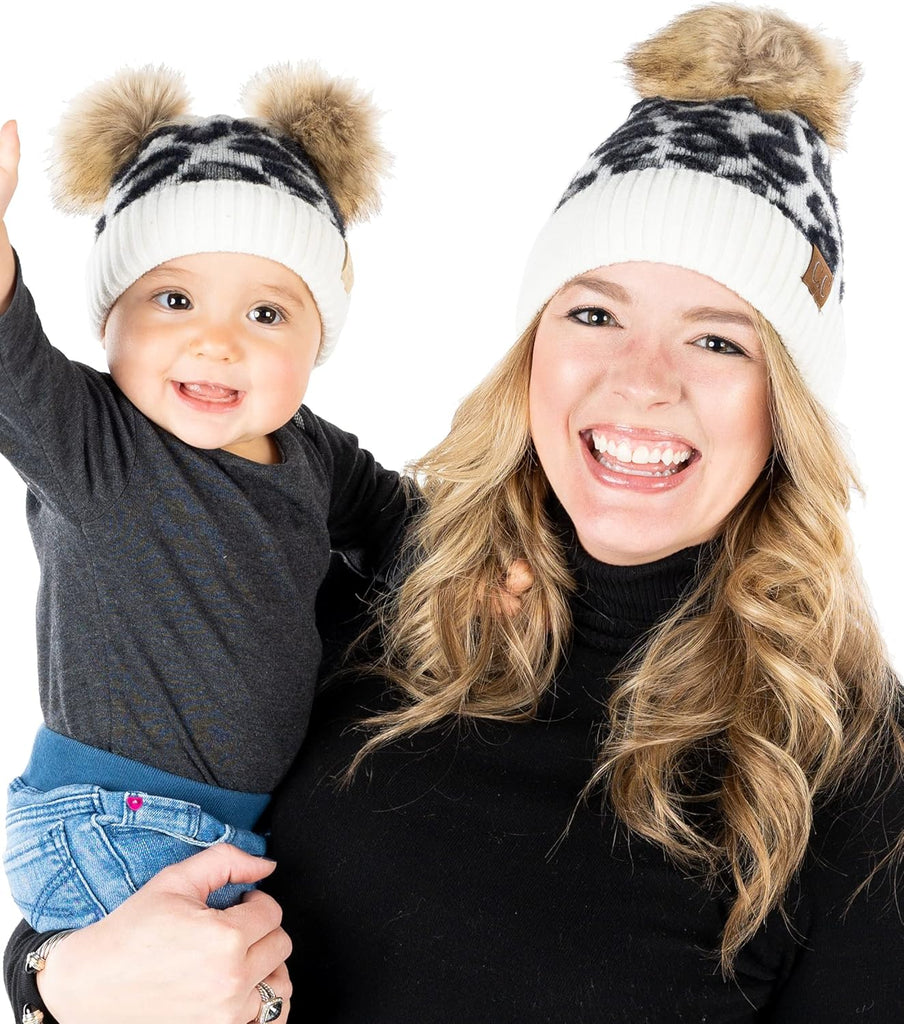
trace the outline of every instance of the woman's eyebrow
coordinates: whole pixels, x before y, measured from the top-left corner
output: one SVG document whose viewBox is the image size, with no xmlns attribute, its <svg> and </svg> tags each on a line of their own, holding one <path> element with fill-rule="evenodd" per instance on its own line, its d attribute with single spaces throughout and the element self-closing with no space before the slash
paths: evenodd
<svg viewBox="0 0 904 1024">
<path fill-rule="evenodd" d="M 632 296 L 627 290 L 618 284 L 601 279 L 597 277 L 588 275 L 575 278 L 566 284 L 565 289 L 569 289 L 573 287 L 582 287 L 596 292 L 608 298 L 628 304 L 632 303 Z"/>
<path fill-rule="evenodd" d="M 714 321 L 737 325 L 755 330 L 755 324 L 752 318 L 745 313 L 720 309 L 716 307 L 698 307 L 685 311 L 682 315 L 682 319 L 689 322 Z"/>
</svg>

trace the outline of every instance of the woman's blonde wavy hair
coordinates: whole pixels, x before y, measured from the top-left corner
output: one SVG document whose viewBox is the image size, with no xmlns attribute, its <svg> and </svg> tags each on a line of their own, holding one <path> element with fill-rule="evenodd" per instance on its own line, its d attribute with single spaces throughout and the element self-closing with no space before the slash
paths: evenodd
<svg viewBox="0 0 904 1024">
<path fill-rule="evenodd" d="M 774 329 L 760 316 L 757 325 L 769 368 L 774 451 L 765 471 L 724 523 L 714 560 L 687 596 L 622 673 L 609 702 L 609 720 L 584 797 L 600 789 L 628 829 L 660 844 L 681 867 L 715 878 L 731 873 L 735 896 L 722 936 L 721 963 L 728 974 L 738 951 L 781 900 L 808 847 L 814 803 L 858 779 L 881 752 L 897 771 L 901 763 L 900 693 L 860 578 L 847 519 L 850 491 L 858 483 L 831 421 L 808 391 Z M 455 716 L 462 718 L 528 718 L 536 712 L 568 642 L 571 626 L 568 596 L 572 586 L 560 537 L 546 513 L 549 486 L 533 450 L 529 427 L 528 384 L 538 317 L 488 378 L 461 404 L 447 438 L 413 466 L 426 498 L 426 510 L 410 541 L 413 569 L 383 609 L 384 652 L 378 669 L 402 692 L 401 706 L 367 721 L 373 732 L 351 769 L 377 747 Z M 515 615 L 506 610 L 505 578 L 516 558 L 528 561 L 534 578 Z M 714 763 L 721 765 L 708 788 L 700 765 Z M 700 813 L 703 800 L 716 816 Z"/>
</svg>

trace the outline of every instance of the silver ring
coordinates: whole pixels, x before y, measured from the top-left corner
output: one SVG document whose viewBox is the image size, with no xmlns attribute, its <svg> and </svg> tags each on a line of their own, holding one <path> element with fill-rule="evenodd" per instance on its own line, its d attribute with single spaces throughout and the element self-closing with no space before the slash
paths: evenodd
<svg viewBox="0 0 904 1024">
<path fill-rule="evenodd" d="M 283 1004 L 283 998 L 276 995 L 272 988 L 264 982 L 260 982 L 256 986 L 261 998 L 261 1006 L 253 1024 L 267 1024 L 278 1019 L 281 1015 Z"/>
</svg>

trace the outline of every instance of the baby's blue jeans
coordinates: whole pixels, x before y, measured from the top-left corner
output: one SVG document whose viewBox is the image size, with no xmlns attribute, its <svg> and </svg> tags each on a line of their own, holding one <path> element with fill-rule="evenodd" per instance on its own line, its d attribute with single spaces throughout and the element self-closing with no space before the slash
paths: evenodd
<svg viewBox="0 0 904 1024">
<path fill-rule="evenodd" d="M 95 785 L 73 784 L 46 790 L 31 787 L 21 777 L 13 780 L 8 793 L 6 870 L 14 901 L 33 928 L 39 932 L 80 927 L 97 921 L 117 907 L 162 868 L 186 858 L 204 848 L 227 842 L 257 856 L 265 853 L 265 839 L 256 833 L 224 824 L 192 802 L 135 791 L 111 791 Z M 234 904 L 251 885 L 228 884 L 212 893 L 207 904 L 220 909 Z"/>
</svg>

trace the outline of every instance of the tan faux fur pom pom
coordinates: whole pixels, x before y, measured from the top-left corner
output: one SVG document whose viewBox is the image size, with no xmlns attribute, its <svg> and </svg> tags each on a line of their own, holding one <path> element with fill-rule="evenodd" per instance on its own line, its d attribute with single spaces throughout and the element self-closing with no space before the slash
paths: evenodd
<svg viewBox="0 0 904 1024">
<path fill-rule="evenodd" d="M 658 96 L 674 100 L 703 100 L 745 95 L 764 111 L 791 110 L 805 117 L 832 147 L 842 147 L 851 103 L 851 94 L 860 76 L 860 66 L 848 60 L 841 44 L 815 33 L 774 10 L 743 7 L 731 4 L 713 4 L 684 13 L 651 39 L 635 47 L 625 59 L 636 90 L 643 98 Z"/>
<path fill-rule="evenodd" d="M 138 69 L 127 69 L 83 92 L 71 102 L 56 131 L 51 168 L 54 184 L 54 199 L 61 208 L 76 213 L 99 213 L 116 172 L 134 156 L 143 140 L 159 127 L 177 120 L 187 112 L 190 101 L 180 74 L 163 67 L 146 66 Z"/>
<path fill-rule="evenodd" d="M 251 80 L 242 92 L 243 104 L 248 113 L 272 125 L 276 130 L 293 138 L 306 150 L 335 200 L 345 222 L 352 222 L 366 218 L 380 209 L 379 180 L 388 168 L 390 158 L 379 142 L 376 131 L 378 114 L 368 95 L 350 80 L 329 78 L 313 61 L 296 65 L 282 64 L 266 69 Z"/>
</svg>

